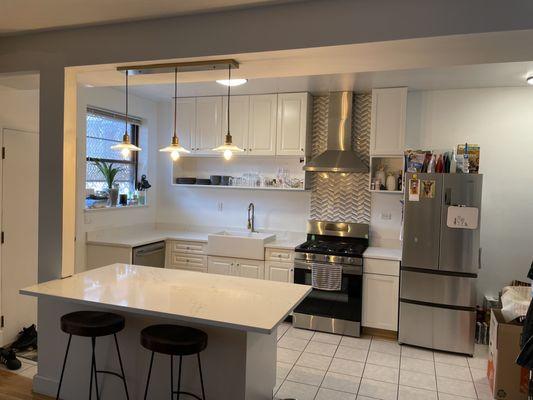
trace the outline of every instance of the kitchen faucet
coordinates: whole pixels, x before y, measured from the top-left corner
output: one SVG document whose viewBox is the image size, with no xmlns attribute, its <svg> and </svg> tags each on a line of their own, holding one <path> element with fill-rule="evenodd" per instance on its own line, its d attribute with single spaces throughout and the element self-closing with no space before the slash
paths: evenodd
<svg viewBox="0 0 533 400">
<path fill-rule="evenodd" d="M 255 232 L 255 207 L 253 203 L 250 203 L 248 207 L 248 218 L 247 227 L 250 232 Z"/>
</svg>

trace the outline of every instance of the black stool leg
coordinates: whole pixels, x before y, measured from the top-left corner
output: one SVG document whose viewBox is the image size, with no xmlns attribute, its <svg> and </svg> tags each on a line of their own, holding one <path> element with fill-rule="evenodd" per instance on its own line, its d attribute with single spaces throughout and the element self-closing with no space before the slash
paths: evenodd
<svg viewBox="0 0 533 400">
<path fill-rule="evenodd" d="M 181 379 L 182 361 L 182 356 L 180 355 L 179 363 L 178 380 L 177 396 L 177 400 L 181 399 L 180 398 L 181 390 Z"/>
<path fill-rule="evenodd" d="M 97 400 L 100 400 L 97 377 L 96 359 L 95 355 L 96 339 L 97 338 L 93 337 L 91 338 L 92 350 L 92 357 L 91 370 L 91 374 L 93 373 L 94 373 L 95 386 L 95 391 Z M 92 395 L 92 375 L 91 376 L 90 391 L 90 395 L 90 399 Z"/>
<path fill-rule="evenodd" d="M 114 338 L 117 352 L 120 366 L 121 370 L 122 378 L 126 395 L 127 400 L 129 400 L 129 395 L 127 387 L 126 379 L 120 352 L 118 342 L 116 335 L 117 334 L 114 334 Z"/>
<path fill-rule="evenodd" d="M 144 397 L 144 400 L 146 400 L 149 386 L 150 378 L 153 364 L 154 356 L 154 352 L 152 352 L 150 364 L 147 380 Z"/>
<path fill-rule="evenodd" d="M 205 395 L 203 379 L 202 372 L 200 357 L 200 353 L 197 353 L 198 362 L 200 379 L 201 385 L 202 395 L 202 399 L 205 400 Z"/>
<path fill-rule="evenodd" d="M 60 392 L 61 387 L 63 378 L 68 355 L 72 337 L 72 335 L 69 335 L 68 343 L 67 346 L 66 350 L 63 364 L 60 379 L 58 389 L 56 397 L 56 400 L 59 400 Z"/>
<path fill-rule="evenodd" d="M 173 355 L 170 355 L 170 378 L 171 383 L 170 386 L 171 400 L 175 399 L 174 398 L 173 394 L 174 396 L 173 372 Z"/>
</svg>

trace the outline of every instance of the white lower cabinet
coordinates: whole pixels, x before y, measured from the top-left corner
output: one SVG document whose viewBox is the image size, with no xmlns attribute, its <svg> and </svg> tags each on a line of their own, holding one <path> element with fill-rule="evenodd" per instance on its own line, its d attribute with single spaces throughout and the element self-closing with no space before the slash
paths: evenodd
<svg viewBox="0 0 533 400">
<path fill-rule="evenodd" d="M 294 281 L 294 269 L 293 264 L 289 263 L 277 262 L 265 262 L 265 279 L 273 281 L 293 283 Z"/>
<path fill-rule="evenodd" d="M 264 273 L 265 265 L 264 261 L 222 257 L 210 256 L 208 258 L 208 267 L 207 269 L 208 273 L 236 276 L 259 279 L 264 279 Z"/>
<path fill-rule="evenodd" d="M 362 326 L 393 331 L 398 331 L 399 278 L 398 274 L 399 268 L 399 261 L 377 260 L 369 260 L 365 259 L 365 271 L 363 274 L 363 295 Z M 366 265 L 369 264 L 373 267 L 378 263 L 383 267 L 380 271 L 391 272 L 389 274 L 366 273 Z M 388 268 L 385 267 L 388 263 Z M 371 272 L 374 269 L 370 268 Z"/>
<path fill-rule="evenodd" d="M 181 269 L 200 272 L 207 272 L 207 257 L 205 254 L 205 248 L 206 244 L 201 242 L 178 241 L 172 240 L 168 240 L 166 243 L 166 257 L 165 268 L 174 269 Z"/>
</svg>

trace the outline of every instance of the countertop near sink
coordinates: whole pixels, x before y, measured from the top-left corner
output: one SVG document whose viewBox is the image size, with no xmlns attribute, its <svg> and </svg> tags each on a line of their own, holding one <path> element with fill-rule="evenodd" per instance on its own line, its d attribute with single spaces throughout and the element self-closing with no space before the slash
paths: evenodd
<svg viewBox="0 0 533 400">
<path fill-rule="evenodd" d="M 391 248 L 379 247 L 368 247 L 362 256 L 365 258 L 369 258 L 386 260 L 397 261 L 401 261 L 402 257 L 402 249 Z"/>
<path fill-rule="evenodd" d="M 177 240 L 202 242 L 207 243 L 209 234 L 219 232 L 225 228 L 200 229 L 196 232 L 193 228 L 189 230 L 181 229 L 157 229 L 152 226 L 135 226 L 131 227 L 116 228 L 90 232 L 87 232 L 87 244 L 96 245 L 126 247 L 130 248 L 165 240 Z M 276 234 L 276 240 L 265 243 L 265 248 L 292 249 L 306 240 L 306 234 L 295 232 L 281 232 L 271 231 Z"/>
</svg>

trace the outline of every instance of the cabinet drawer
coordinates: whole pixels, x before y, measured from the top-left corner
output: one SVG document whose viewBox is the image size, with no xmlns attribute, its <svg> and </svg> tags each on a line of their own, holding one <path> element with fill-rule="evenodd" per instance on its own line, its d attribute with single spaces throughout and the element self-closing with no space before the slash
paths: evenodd
<svg viewBox="0 0 533 400">
<path fill-rule="evenodd" d="M 206 243 L 198 242 L 173 241 L 172 241 L 170 242 L 171 252 L 177 252 L 191 254 L 206 254 Z"/>
<path fill-rule="evenodd" d="M 395 276 L 399 276 L 400 266 L 399 261 L 385 260 L 380 259 L 364 258 L 364 272 L 367 273 L 386 275 Z"/>
<path fill-rule="evenodd" d="M 170 262 L 172 265 L 181 264 L 193 265 L 206 266 L 207 264 L 207 256 L 180 253 L 176 253 L 172 252 Z"/>
<path fill-rule="evenodd" d="M 167 268 L 172 269 L 176 269 L 192 271 L 197 272 L 202 272 L 206 273 L 207 271 L 207 267 L 199 264 L 178 263 L 178 264 L 171 265 Z"/>
<path fill-rule="evenodd" d="M 265 259 L 268 260 L 282 262 L 292 262 L 294 259 L 294 251 L 285 249 L 275 249 L 267 248 L 266 250 Z"/>
</svg>

